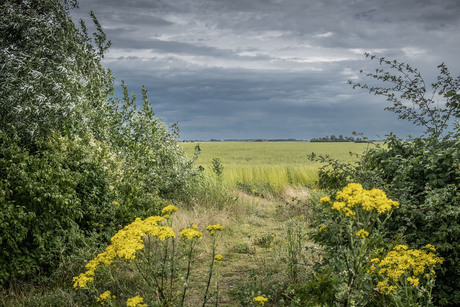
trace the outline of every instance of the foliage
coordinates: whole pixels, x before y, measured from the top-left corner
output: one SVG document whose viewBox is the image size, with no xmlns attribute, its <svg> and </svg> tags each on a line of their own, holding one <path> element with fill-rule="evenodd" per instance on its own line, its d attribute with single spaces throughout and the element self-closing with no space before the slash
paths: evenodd
<svg viewBox="0 0 460 307">
<path fill-rule="evenodd" d="M 425 128 L 425 133 L 433 137 L 439 137 L 448 128 L 450 119 L 453 116 L 457 118 L 460 116 L 460 75 L 456 78 L 452 77 L 446 65 L 443 63 L 438 66 L 440 72 L 436 82 L 431 85 L 432 89 L 432 93 L 427 93 L 428 90 L 425 82 L 419 71 L 408 64 L 392 60 L 377 57 L 366 53 L 365 56 L 372 59 L 377 59 L 383 68 L 377 68 L 374 73 L 366 73 L 366 76 L 374 79 L 389 86 L 370 86 L 366 84 L 356 83 L 349 81 L 353 88 L 360 88 L 367 89 L 371 93 L 384 96 L 392 105 L 386 108 L 386 109 L 397 113 L 400 119 L 404 119 L 414 124 Z"/>
<path fill-rule="evenodd" d="M 460 280 L 460 246 L 457 239 L 460 234 L 460 210 L 459 205 L 460 193 L 458 189 L 460 185 L 460 133 L 449 139 L 440 140 L 436 138 L 416 138 L 411 142 L 405 142 L 391 134 L 387 140 L 387 149 L 371 151 L 365 156 L 366 164 L 365 168 L 371 170 L 383 181 L 381 187 L 388 191 L 389 195 L 399 200 L 402 208 L 396 212 L 393 220 L 387 225 L 393 230 L 403 235 L 408 243 L 421 246 L 431 243 L 438 247 L 439 254 L 445 258 L 445 262 L 438 274 L 438 281 L 433 294 L 440 304 L 448 304 L 457 300 L 460 296 L 456 286 Z"/>
<path fill-rule="evenodd" d="M 165 199 L 178 198 L 185 199 L 190 195 L 191 183 L 197 172 L 177 142 L 179 130 L 175 124 L 168 128 L 154 113 L 147 97 L 147 91 L 142 87 L 143 105 L 138 109 L 134 94 L 130 96 L 126 85 L 122 82 L 123 98 L 113 98 L 113 80 L 109 70 L 104 68 L 101 63 L 104 53 L 110 45 L 96 17 L 91 13 L 96 30 L 91 38 L 83 21 L 77 29 L 70 17 L 69 10 L 77 5 L 76 1 L 45 0 L 41 1 L 8 1 L 1 2 L 2 17 L 0 24 L 0 174 L 1 222 L 0 245 L 8 251 L 0 257 L 8 260 L 0 273 L 0 285 L 11 279 L 28 276 L 49 275 L 68 256 L 95 235 L 108 238 L 117 230 L 137 216 L 143 217 L 158 213 Z"/>
<path fill-rule="evenodd" d="M 102 66 L 100 62 L 110 43 L 105 41 L 105 35 L 95 16 L 91 15 L 96 26 L 94 41 L 90 38 L 82 21 L 80 30 L 77 30 L 67 11 L 76 6 L 76 1 L 63 1 L 65 8 L 58 0 L 28 1 L 16 1 L 8 0 L 1 2 L 2 17 L 0 21 L 0 131 L 10 136 L 16 135 L 22 146 L 32 147 L 35 141 L 45 139 L 51 131 L 60 131 L 72 134 L 95 129 L 94 124 L 100 121 L 100 113 L 104 114 L 106 97 L 112 92 L 112 79 L 109 71 Z"/>
<path fill-rule="evenodd" d="M 150 305 L 167 306 L 182 306 L 186 303 L 187 291 L 197 280 L 191 278 L 192 272 L 191 267 L 196 257 L 196 246 L 204 234 L 198 230 L 198 225 L 192 224 L 188 227 L 180 230 L 178 239 L 173 228 L 173 213 L 179 209 L 171 204 L 162 209 L 162 216 L 151 216 L 143 220 L 139 218 L 115 234 L 104 251 L 86 264 L 86 271 L 73 278 L 75 289 L 90 300 L 116 303 L 125 301 L 133 306 L 141 306 L 134 303 L 146 303 Z M 221 225 L 217 224 L 207 226 L 212 241 L 209 273 L 206 279 L 206 289 L 203 295 L 203 306 L 213 298 L 218 302 L 219 288 L 219 267 L 224 264 L 222 255 L 216 253 L 217 247 L 218 233 L 224 229 Z M 217 280 L 216 290 L 210 288 L 212 276 Z M 141 294 L 142 296 L 132 297 L 133 293 Z"/>
<path fill-rule="evenodd" d="M 430 94 L 419 71 L 406 64 L 372 56 L 371 59 L 377 59 L 381 67 L 374 72 L 365 75 L 379 82 L 381 86 L 350 82 L 355 87 L 366 89 L 376 95 L 382 95 L 392 103 L 387 109 L 397 113 L 400 117 L 425 128 L 425 134 L 408 142 L 392 134 L 388 134 L 383 147 L 371 149 L 363 154 L 361 165 L 356 166 L 331 162 L 326 176 L 320 178 L 320 184 L 324 187 L 338 188 L 335 183 L 357 181 L 368 187 L 377 187 L 386 191 L 390 197 L 398 201 L 401 206 L 395 213 L 392 220 L 387 223 L 388 228 L 401 235 L 408 244 L 415 246 L 424 246 L 428 244 L 434 244 L 440 254 L 445 260 L 441 269 L 438 273 L 437 283 L 433 291 L 434 300 L 437 305 L 453 305 L 460 300 L 460 293 L 457 286 L 460 281 L 460 246 L 457 239 L 460 234 L 459 220 L 460 214 L 459 202 L 460 170 L 460 131 L 459 127 L 455 120 L 460 116 L 460 76 L 456 78 L 451 76 L 445 64 L 438 65 L 440 72 L 436 82 L 432 84 L 432 90 Z"/>
<path fill-rule="evenodd" d="M 82 244 L 85 234 L 95 231 L 104 234 L 114 230 L 123 219 L 123 213 L 118 206 L 111 205 L 115 195 L 110 188 L 109 177 L 116 177 L 117 161 L 112 159 L 107 150 L 107 146 L 101 143 L 95 145 L 94 140 L 70 140 L 66 138 L 60 138 L 56 136 L 53 140 L 40 144 L 40 155 L 33 155 L 11 140 L 0 148 L 1 205 L 0 216 L 1 225 L 0 244 L 3 251 L 1 255 L 3 264 L 0 274 L 0 282 L 2 283 L 9 279 L 44 272 L 57 265 L 63 256 L 68 255 L 72 249 Z M 3 139 L 3 145 L 8 140 Z"/>
<path fill-rule="evenodd" d="M 434 285 L 434 267 L 443 261 L 432 253 L 433 245 L 427 245 L 428 251 L 408 249 L 407 245 L 397 245 L 383 257 L 388 247 L 395 246 L 394 237 L 391 241 L 392 234 L 388 232 L 386 225 L 391 219 L 392 212 L 399 207 L 399 203 L 387 198 L 384 192 L 378 189 L 366 190 L 359 184 L 351 183 L 338 192 L 333 201 L 329 196 L 321 198 L 321 205 L 316 216 L 316 230 L 312 232 L 311 237 L 324 248 L 324 252 L 322 264 L 328 265 L 331 269 L 332 280 L 329 278 L 325 281 L 335 281 L 335 302 L 342 306 L 357 305 L 362 306 L 368 304 L 378 306 L 384 306 L 388 304 L 398 306 L 415 306 L 431 304 L 431 291 Z M 299 287 L 300 294 L 307 290 Z M 308 291 L 316 289 L 309 286 Z"/>
</svg>

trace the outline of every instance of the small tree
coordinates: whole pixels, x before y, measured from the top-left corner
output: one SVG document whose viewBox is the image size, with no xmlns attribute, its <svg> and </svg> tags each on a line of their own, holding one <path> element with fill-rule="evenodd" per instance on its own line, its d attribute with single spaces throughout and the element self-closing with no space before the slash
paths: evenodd
<svg viewBox="0 0 460 307">
<path fill-rule="evenodd" d="M 431 85 L 431 94 L 418 70 L 405 63 L 387 60 L 366 54 L 371 60 L 377 59 L 381 67 L 376 69 L 374 73 L 364 74 L 384 85 L 370 86 L 364 83 L 348 82 L 355 87 L 366 89 L 371 93 L 383 96 L 393 104 L 385 109 L 398 113 L 399 119 L 405 119 L 414 124 L 425 128 L 425 136 L 414 138 L 411 142 L 407 142 L 392 134 L 387 137 L 385 147 L 370 150 L 364 154 L 361 165 L 348 172 L 351 181 L 356 180 L 381 188 L 387 192 L 390 197 L 400 202 L 401 208 L 395 213 L 394 218 L 388 225 L 391 230 L 401 234 L 410 245 L 419 247 L 431 243 L 437 246 L 442 257 L 446 260 L 438 276 L 438 280 L 433 292 L 436 305 L 454 306 L 460 299 L 460 292 L 458 288 L 460 281 L 460 246 L 457 241 L 460 236 L 460 192 L 460 128 L 455 121 L 460 115 L 460 76 L 453 78 L 446 65 L 439 65 L 440 72 L 436 82 Z"/>
<path fill-rule="evenodd" d="M 364 83 L 357 83 L 349 81 L 353 88 L 361 88 L 366 89 L 375 95 L 382 95 L 393 104 L 385 108 L 398 114 L 399 119 L 405 119 L 414 124 L 425 128 L 425 133 L 432 136 L 440 137 L 447 127 L 452 116 L 456 118 L 460 117 L 460 75 L 456 78 L 452 77 L 446 65 L 443 63 L 438 66 L 440 72 L 436 82 L 431 85 L 432 91 L 428 91 L 427 86 L 419 71 L 408 64 L 400 62 L 396 60 L 388 60 L 383 57 L 379 58 L 366 52 L 365 56 L 372 60 L 377 59 L 382 68 L 378 68 L 372 73 L 365 73 L 366 76 L 389 85 L 387 86 L 370 86 Z"/>
<path fill-rule="evenodd" d="M 79 131 L 95 130 L 96 125 L 101 123 L 101 116 L 106 113 L 104 102 L 113 89 L 113 83 L 110 71 L 104 68 L 101 63 L 104 53 L 110 45 L 96 17 L 91 13 L 96 29 L 93 39 L 89 37 L 85 23 L 80 20 L 80 29 L 76 28 L 69 15 L 69 10 L 77 6 L 77 2 L 70 0 L 61 1 L 55 0 L 27 1 L 5 0 L 0 3 L 1 16 L 0 25 L 0 132 L 17 136 L 22 144 L 30 147 L 35 141 L 44 139 L 52 131 L 65 131 L 70 134 Z"/>
</svg>

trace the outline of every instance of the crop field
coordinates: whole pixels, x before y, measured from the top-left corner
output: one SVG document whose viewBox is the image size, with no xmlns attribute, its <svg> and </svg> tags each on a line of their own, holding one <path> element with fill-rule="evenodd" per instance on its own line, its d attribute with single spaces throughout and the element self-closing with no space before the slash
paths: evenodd
<svg viewBox="0 0 460 307">
<path fill-rule="evenodd" d="M 193 157 L 195 145 L 199 144 L 201 152 L 196 162 L 197 165 L 202 165 L 208 175 L 215 176 L 212 165 L 213 159 L 219 158 L 223 167 L 222 178 L 225 183 L 231 186 L 248 185 L 267 186 L 271 189 L 278 190 L 288 186 L 303 185 L 312 187 L 317 179 L 317 171 L 321 163 L 308 160 L 308 155 L 313 152 L 318 155 L 328 155 L 341 161 L 351 161 L 357 158 L 349 153 L 361 153 L 371 145 L 364 143 L 351 143 L 347 142 L 337 143 L 285 142 L 203 142 L 199 143 L 185 142 L 181 144 L 189 157 Z"/>
</svg>

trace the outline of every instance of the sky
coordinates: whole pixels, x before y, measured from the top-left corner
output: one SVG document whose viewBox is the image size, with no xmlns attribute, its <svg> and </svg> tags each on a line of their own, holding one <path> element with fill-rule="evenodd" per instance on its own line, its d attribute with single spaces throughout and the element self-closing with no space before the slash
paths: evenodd
<svg viewBox="0 0 460 307">
<path fill-rule="evenodd" d="M 372 139 L 380 139 L 392 131 L 401 137 L 419 135 L 422 130 L 383 109 L 389 104 L 384 98 L 350 86 L 346 81 L 371 82 L 359 71 L 370 72 L 379 67 L 378 62 L 365 59 L 364 52 L 389 59 L 397 59 L 419 69 L 428 85 L 437 79 L 439 64 L 445 63 L 454 77 L 460 75 L 460 1 L 456 0 L 79 0 L 79 9 L 74 9 L 71 14 L 75 19 L 82 18 L 90 24 L 89 11 L 94 12 L 112 44 L 102 63 L 111 69 L 118 86 L 124 79 L 130 91 L 139 93 L 142 85 L 146 86 L 155 114 L 169 124 L 178 123 L 181 130 L 181 140 L 198 140 L 244 138 L 292 138 L 304 140 L 329 135 L 351 136 L 353 131 L 359 132 Z M 115 93 L 121 93 L 119 85 Z"/>
</svg>

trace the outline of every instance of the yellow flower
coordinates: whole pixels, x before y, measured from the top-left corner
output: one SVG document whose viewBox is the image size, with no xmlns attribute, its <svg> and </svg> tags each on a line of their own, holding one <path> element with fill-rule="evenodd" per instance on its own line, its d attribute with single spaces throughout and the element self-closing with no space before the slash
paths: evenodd
<svg viewBox="0 0 460 307">
<path fill-rule="evenodd" d="M 265 302 L 268 302 L 268 298 L 266 298 L 262 296 L 256 296 L 258 297 L 254 297 L 253 300 L 253 301 L 257 303 L 261 306 L 264 306 Z"/>
<path fill-rule="evenodd" d="M 108 291 L 106 291 L 99 296 L 98 301 L 99 302 L 104 306 L 107 300 L 114 299 L 117 297 L 111 295 L 111 292 L 107 290 Z"/>
<path fill-rule="evenodd" d="M 394 207 L 398 207 L 399 203 L 395 201 L 388 199 L 386 195 L 382 190 L 378 189 L 367 190 L 363 188 L 360 184 L 354 183 L 350 183 L 340 191 L 338 193 L 335 200 L 341 201 L 347 204 L 345 205 L 350 208 L 355 207 L 360 207 L 366 211 L 370 211 L 375 210 L 379 214 L 389 211 Z M 334 202 L 332 209 L 339 211 L 345 206 L 340 203 Z M 353 216 L 353 214 L 349 214 L 351 215 L 346 216 Z"/>
<path fill-rule="evenodd" d="M 220 224 L 214 224 L 216 225 L 211 225 L 207 226 L 206 230 L 208 230 L 211 236 L 214 236 L 216 233 L 216 231 L 220 231 L 224 229 L 223 228 Z"/>
<path fill-rule="evenodd" d="M 224 257 L 220 254 L 216 254 L 214 257 L 214 262 L 217 263 L 222 263 L 222 264 L 224 263 L 223 258 Z"/>
<path fill-rule="evenodd" d="M 190 240 L 196 238 L 200 238 L 202 237 L 202 233 L 192 228 L 184 228 L 180 233 L 180 237 L 182 238 L 186 238 Z"/>
<path fill-rule="evenodd" d="M 327 229 L 327 225 L 323 225 L 319 227 L 319 231 L 321 231 L 325 229 L 326 227 Z"/>
<path fill-rule="evenodd" d="M 345 207 L 341 210 L 344 212 L 346 213 L 344 214 L 348 217 L 349 216 L 355 216 L 356 214 L 357 213 L 353 211 L 347 207 Z"/>
<path fill-rule="evenodd" d="M 223 227 L 219 224 L 214 224 L 216 225 L 211 225 L 207 226 L 206 230 L 210 231 L 213 230 L 223 230 Z"/>
<path fill-rule="evenodd" d="M 429 244 L 428 244 L 423 248 L 426 249 L 433 251 L 436 251 L 436 249 L 433 245 Z"/>
<path fill-rule="evenodd" d="M 356 235 L 357 236 L 361 238 L 362 239 L 364 239 L 369 236 L 369 232 L 368 232 L 363 229 L 361 229 L 355 233 Z"/>
<path fill-rule="evenodd" d="M 178 211 L 178 208 L 177 207 L 172 205 L 169 205 L 165 207 L 162 210 L 162 214 L 168 214 Z"/>
<path fill-rule="evenodd" d="M 118 201 L 113 201 L 112 204 L 115 205 L 120 206 L 120 203 L 116 202 Z"/>
<path fill-rule="evenodd" d="M 105 251 L 99 254 L 86 265 L 87 271 L 73 278 L 74 284 L 74 288 L 78 289 L 84 287 L 89 283 L 94 281 L 93 275 L 94 276 L 96 268 L 100 265 L 110 265 L 116 257 L 126 260 L 133 260 L 137 251 L 144 248 L 144 244 L 142 238 L 147 235 L 156 237 L 160 240 L 164 240 L 168 238 L 175 237 L 175 233 L 171 227 L 157 225 L 164 219 L 159 216 L 153 216 L 143 220 L 139 218 L 116 233 L 111 239 L 111 244 L 107 247 Z"/>
<path fill-rule="evenodd" d="M 434 253 L 424 250 L 411 249 L 406 245 L 401 244 L 396 246 L 381 260 L 377 258 L 371 259 L 374 269 L 371 271 L 375 271 L 386 280 L 378 282 L 377 287 L 381 290 L 383 294 L 388 294 L 395 289 L 397 286 L 405 283 L 404 276 L 411 276 L 407 278 L 411 285 L 417 287 L 420 282 L 420 277 L 430 278 L 435 276 L 434 267 L 438 264 L 442 264 L 444 259 L 440 257 L 436 257 Z"/>
<path fill-rule="evenodd" d="M 127 305 L 127 307 L 147 307 L 147 304 L 142 304 L 143 302 L 143 298 L 138 296 L 131 298 L 128 299 L 126 303 Z"/>
<path fill-rule="evenodd" d="M 417 287 L 419 284 L 419 279 L 413 276 L 412 277 L 408 277 L 407 279 L 413 286 Z"/>
<path fill-rule="evenodd" d="M 329 196 L 324 196 L 326 197 L 322 197 L 320 200 L 320 203 L 323 204 L 328 204 L 332 201 L 331 200 Z"/>
<path fill-rule="evenodd" d="M 332 205 L 332 209 L 334 210 L 341 211 L 345 206 L 346 208 L 346 204 L 343 202 L 334 202 Z"/>
</svg>

